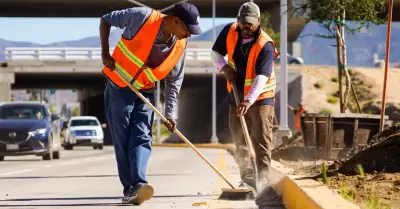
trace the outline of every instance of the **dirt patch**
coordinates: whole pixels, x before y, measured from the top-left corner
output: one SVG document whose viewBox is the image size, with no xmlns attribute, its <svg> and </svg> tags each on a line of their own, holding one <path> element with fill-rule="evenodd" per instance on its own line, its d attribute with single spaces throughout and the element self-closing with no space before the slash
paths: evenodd
<svg viewBox="0 0 400 209">
<path fill-rule="evenodd" d="M 394 208 L 399 209 L 400 207 L 400 126 L 393 126 L 377 134 L 369 141 L 367 145 L 359 146 L 351 150 L 347 153 L 345 158 L 330 165 L 327 173 L 329 177 L 327 185 L 330 189 L 338 190 L 341 195 L 346 198 L 354 201 L 364 208 L 386 208 L 390 209 Z M 321 181 L 321 173 L 313 178 Z"/>
<path fill-rule="evenodd" d="M 364 209 L 400 209 L 400 125 L 395 125 L 377 134 L 369 140 L 367 145 L 358 146 L 347 152 L 342 160 L 333 162 L 328 162 L 328 178 L 327 187 L 338 192 L 345 198 L 354 202 Z M 302 143 L 302 137 L 291 140 L 287 140 L 287 143 L 273 151 L 273 158 L 288 167 L 294 169 L 293 174 L 300 174 L 315 180 L 322 181 L 321 166 L 323 160 L 313 160 L 304 151 Z"/>
<path fill-rule="evenodd" d="M 361 208 L 370 209 L 400 209 L 400 173 L 395 173 L 391 174 L 385 173 L 374 173 L 372 174 L 367 174 L 364 176 L 351 176 L 339 175 L 334 177 L 330 177 L 327 184 L 329 188 L 338 192 L 345 198 L 358 204 Z"/>
</svg>

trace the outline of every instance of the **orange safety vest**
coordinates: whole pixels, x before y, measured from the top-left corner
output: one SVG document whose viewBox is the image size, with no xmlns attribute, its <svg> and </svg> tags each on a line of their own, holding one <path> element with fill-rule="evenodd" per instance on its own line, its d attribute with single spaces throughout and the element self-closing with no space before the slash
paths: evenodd
<svg viewBox="0 0 400 209">
<path fill-rule="evenodd" d="M 157 11 L 153 10 L 150 16 L 137 33 L 130 41 L 122 37 L 118 43 L 112 55 L 115 61 L 115 70 L 113 71 L 106 67 L 103 68 L 103 73 L 115 84 L 120 87 L 125 87 L 127 86 L 114 71 L 117 71 L 124 79 L 130 83 L 137 89 L 149 89 L 155 87 L 155 82 L 163 79 L 173 68 L 175 66 L 182 55 L 186 46 L 186 39 L 176 40 L 176 41 L 168 57 L 157 67 L 153 69 L 147 66 L 147 60 L 157 36 L 161 24 L 163 19 L 164 15 Z"/>
<path fill-rule="evenodd" d="M 301 114 L 305 112 L 305 110 L 301 108 L 301 109 L 296 112 L 295 117 L 295 129 L 297 130 L 301 129 L 300 116 Z"/>
<path fill-rule="evenodd" d="M 247 95 L 256 77 L 256 70 L 255 72 L 256 65 L 256 61 L 259 53 L 263 47 L 267 42 L 271 42 L 274 46 L 276 46 L 274 42 L 265 32 L 261 30 L 261 34 L 253 45 L 249 53 L 246 71 L 246 74 L 244 88 L 244 96 Z M 228 64 L 232 66 L 235 71 L 237 71 L 233 58 L 233 54 L 235 50 L 236 44 L 239 36 L 237 31 L 238 23 L 233 23 L 228 33 L 226 42 L 227 46 Z M 262 92 L 256 100 L 257 101 L 266 98 L 272 98 L 275 96 L 276 82 L 275 73 L 273 67 L 270 77 L 266 83 L 264 87 Z M 229 94 L 232 89 L 231 84 L 227 81 L 227 87 Z M 275 48 L 274 60 L 278 55 L 278 53 Z"/>
</svg>

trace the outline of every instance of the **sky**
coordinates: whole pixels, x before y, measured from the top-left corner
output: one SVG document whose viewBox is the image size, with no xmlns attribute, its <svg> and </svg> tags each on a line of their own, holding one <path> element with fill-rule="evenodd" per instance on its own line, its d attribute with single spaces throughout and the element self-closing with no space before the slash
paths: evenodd
<svg viewBox="0 0 400 209">
<path fill-rule="evenodd" d="M 62 41 L 70 40 L 74 40 L 90 36 L 94 36 L 98 35 L 99 22 L 99 18 L 0 18 L 0 38 L 13 41 L 27 41 L 41 44 L 45 44 Z M 212 18 L 201 18 L 200 23 L 203 32 L 212 28 L 213 23 Z M 235 18 L 216 18 L 216 25 L 235 21 Z"/>
</svg>

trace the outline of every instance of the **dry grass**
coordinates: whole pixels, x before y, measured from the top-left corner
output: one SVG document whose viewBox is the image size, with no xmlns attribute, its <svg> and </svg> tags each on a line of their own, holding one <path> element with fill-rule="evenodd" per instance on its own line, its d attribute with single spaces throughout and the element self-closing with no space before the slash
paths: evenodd
<svg viewBox="0 0 400 209">
<path fill-rule="evenodd" d="M 303 91 L 302 100 L 304 103 L 307 110 L 313 112 L 324 112 L 329 109 L 333 113 L 339 113 L 339 105 L 337 101 L 336 104 L 333 98 L 338 90 L 338 83 L 337 81 L 338 75 L 336 66 L 313 66 L 305 65 L 301 67 L 301 72 L 303 76 Z M 351 75 L 359 77 L 355 85 L 358 85 L 363 88 L 361 92 L 368 90 L 369 94 L 373 95 L 371 99 L 375 102 L 380 101 L 382 96 L 383 80 L 383 70 L 378 68 L 365 68 L 351 67 Z M 395 90 L 400 89 L 400 69 L 390 69 L 388 77 L 387 90 L 387 97 L 386 101 L 389 103 L 400 103 L 400 94 Z M 321 88 L 316 88 L 316 83 L 321 84 Z M 367 97 L 370 95 L 357 95 L 360 97 Z M 297 70 L 299 67 L 295 66 Z"/>
</svg>

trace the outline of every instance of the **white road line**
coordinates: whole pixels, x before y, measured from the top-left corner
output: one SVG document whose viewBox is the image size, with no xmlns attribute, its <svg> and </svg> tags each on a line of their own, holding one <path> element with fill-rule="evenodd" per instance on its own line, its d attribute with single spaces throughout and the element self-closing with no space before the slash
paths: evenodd
<svg viewBox="0 0 400 209">
<path fill-rule="evenodd" d="M 66 162 L 58 163 L 61 165 L 69 165 L 78 164 L 81 162 L 77 161 L 68 161 L 70 162 Z"/>
<path fill-rule="evenodd" d="M 71 165 L 80 164 L 89 161 L 97 161 L 109 159 L 111 158 L 108 156 L 103 156 L 101 157 L 96 157 L 92 158 L 90 157 L 82 159 L 76 159 L 65 162 L 61 162 L 54 165 L 48 164 L 43 165 L 42 169 L 45 168 L 58 167 L 56 166 L 63 165 Z M 17 174 L 29 172 L 39 170 L 37 169 L 24 169 L 26 170 L 21 170 L 8 172 L 4 173 L 0 173 L 0 176 L 4 176 Z M 114 158 L 112 155 L 111 159 Z"/>
<path fill-rule="evenodd" d="M 24 173 L 33 171 L 36 169 L 24 169 L 26 170 L 14 171 L 0 174 L 0 176 L 3 176 L 17 174 Z"/>
</svg>

